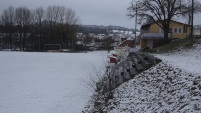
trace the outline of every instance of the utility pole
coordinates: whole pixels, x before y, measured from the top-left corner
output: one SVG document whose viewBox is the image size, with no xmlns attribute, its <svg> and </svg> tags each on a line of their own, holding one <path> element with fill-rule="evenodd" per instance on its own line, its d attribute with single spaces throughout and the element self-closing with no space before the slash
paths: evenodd
<svg viewBox="0 0 201 113">
<path fill-rule="evenodd" d="M 136 10 L 135 14 L 136 12 L 135 17 L 136 17 L 135 20 L 135 47 L 137 43 L 137 31 L 136 33 L 137 25 L 137 0 L 136 2 Z"/>
<path fill-rule="evenodd" d="M 194 21 L 193 22 L 194 16 L 194 0 L 192 0 L 192 10 L 191 14 L 192 12 L 191 19 L 191 37 L 189 38 L 193 38 L 193 29 L 194 29 L 193 25 Z"/>
<path fill-rule="evenodd" d="M 136 32 L 137 26 L 137 2 L 136 5 L 136 12 L 135 25 L 135 40 L 137 40 L 137 36 L 136 38 L 137 35 L 136 33 L 138 32 Z"/>
</svg>

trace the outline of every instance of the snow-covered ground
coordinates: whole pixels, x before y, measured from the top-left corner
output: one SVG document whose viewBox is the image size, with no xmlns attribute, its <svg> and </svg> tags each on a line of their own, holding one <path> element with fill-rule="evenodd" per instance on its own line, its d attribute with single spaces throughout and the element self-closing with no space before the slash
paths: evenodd
<svg viewBox="0 0 201 113">
<path fill-rule="evenodd" d="M 167 62 L 172 65 L 176 67 L 178 67 L 183 70 L 185 70 L 192 73 L 199 73 L 201 76 L 201 44 L 196 44 L 192 47 L 194 48 L 188 49 L 182 49 L 174 51 L 170 53 L 162 54 L 157 54 L 156 57 L 160 58 L 165 62 Z"/>
<path fill-rule="evenodd" d="M 153 112 L 162 113 L 201 113 L 201 76 L 197 74 L 193 74 L 186 72 L 167 64 L 162 62 L 156 66 L 140 74 L 133 79 L 128 82 L 123 84 L 118 88 L 114 92 L 114 99 L 110 100 L 107 107 L 104 109 L 110 113 L 155 113 Z"/>
<path fill-rule="evenodd" d="M 121 85 L 113 91 L 113 99 L 111 99 L 105 104 L 105 96 L 95 94 L 89 102 L 89 104 L 84 111 L 87 113 L 94 111 L 93 105 L 95 102 L 102 102 L 102 104 L 98 103 L 103 107 L 99 107 L 104 111 L 111 113 L 201 113 L 201 44 L 195 44 L 193 48 L 184 49 L 177 50 L 173 52 L 164 54 L 156 54 L 155 56 L 160 58 L 164 61 L 155 66 L 140 74 L 135 76 L 135 78 Z"/>
<path fill-rule="evenodd" d="M 10 52 L 0 51 L 0 113 L 80 113 L 89 99 L 92 94 L 85 86 L 86 84 L 81 80 L 88 77 L 88 74 L 91 70 L 91 64 L 100 69 L 101 70 L 106 70 L 103 61 L 104 57 L 106 57 L 107 52 L 100 52 L 78 53 L 54 53 L 16 52 Z"/>
</svg>

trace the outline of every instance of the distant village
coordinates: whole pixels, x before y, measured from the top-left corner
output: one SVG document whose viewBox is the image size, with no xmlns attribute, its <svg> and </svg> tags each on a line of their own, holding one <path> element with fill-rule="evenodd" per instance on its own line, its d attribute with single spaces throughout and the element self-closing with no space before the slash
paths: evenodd
<svg viewBox="0 0 201 113">
<path fill-rule="evenodd" d="M 77 40 L 76 45 L 77 50 L 90 50 L 88 51 L 95 50 L 109 50 L 113 49 L 119 45 L 123 42 L 128 41 L 133 44 L 135 43 L 139 43 L 139 36 L 140 32 L 136 32 L 136 35 L 135 32 L 131 31 L 115 30 L 111 30 L 110 32 L 109 30 L 107 34 L 103 34 L 87 33 L 88 34 L 80 33 L 76 33 Z M 135 36 L 138 37 L 138 38 L 135 38 Z"/>
</svg>

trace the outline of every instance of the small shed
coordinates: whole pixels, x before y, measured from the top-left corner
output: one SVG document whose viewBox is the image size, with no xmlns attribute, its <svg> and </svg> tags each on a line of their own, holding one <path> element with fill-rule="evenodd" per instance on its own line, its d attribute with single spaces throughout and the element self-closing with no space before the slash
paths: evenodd
<svg viewBox="0 0 201 113">
<path fill-rule="evenodd" d="M 125 55 L 130 49 L 130 48 L 134 48 L 135 47 L 134 44 L 133 44 L 128 40 L 124 40 L 123 42 L 118 45 L 118 46 L 113 49 L 115 49 L 115 53 L 116 53 L 118 57 L 121 56 Z"/>
<path fill-rule="evenodd" d="M 110 67 L 111 66 L 115 65 L 118 61 L 118 58 L 116 54 L 112 54 L 111 56 L 109 56 Z"/>
<path fill-rule="evenodd" d="M 130 43 L 132 42 L 128 40 L 124 40 L 123 42 L 118 45 L 118 47 L 123 47 L 127 46 L 131 48 L 134 48 L 135 47 L 133 43 Z"/>
<path fill-rule="evenodd" d="M 110 60 L 110 63 L 116 63 L 117 61 L 117 57 L 113 56 L 109 56 Z"/>
</svg>

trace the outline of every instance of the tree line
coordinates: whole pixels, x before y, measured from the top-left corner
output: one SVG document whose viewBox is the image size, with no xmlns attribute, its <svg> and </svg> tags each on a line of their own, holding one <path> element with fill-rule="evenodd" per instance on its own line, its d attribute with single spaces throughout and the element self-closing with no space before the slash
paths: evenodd
<svg viewBox="0 0 201 113">
<path fill-rule="evenodd" d="M 30 9 L 26 7 L 19 7 L 15 8 L 11 6 L 3 10 L 0 19 L 0 46 L 5 49 L 15 49 L 31 51 L 42 51 L 46 49 L 49 49 L 56 44 L 61 46 L 61 48 L 69 48 L 75 50 L 76 35 L 77 25 L 79 24 L 80 20 L 75 11 L 69 8 L 67 8 L 63 6 L 48 6 L 45 10 L 43 7 L 39 7 L 35 9 Z"/>
</svg>

